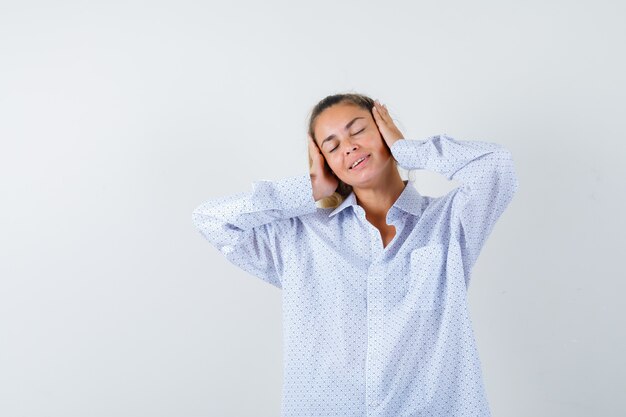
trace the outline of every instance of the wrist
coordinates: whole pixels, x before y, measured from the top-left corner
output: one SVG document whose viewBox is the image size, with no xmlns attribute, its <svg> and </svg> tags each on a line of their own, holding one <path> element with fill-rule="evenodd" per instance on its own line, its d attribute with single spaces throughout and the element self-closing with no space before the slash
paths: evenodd
<svg viewBox="0 0 626 417">
<path fill-rule="evenodd" d="M 402 137 L 398 137 L 387 141 L 387 143 L 390 149 L 396 142 L 397 142 L 401 140 L 406 140 Z"/>
</svg>

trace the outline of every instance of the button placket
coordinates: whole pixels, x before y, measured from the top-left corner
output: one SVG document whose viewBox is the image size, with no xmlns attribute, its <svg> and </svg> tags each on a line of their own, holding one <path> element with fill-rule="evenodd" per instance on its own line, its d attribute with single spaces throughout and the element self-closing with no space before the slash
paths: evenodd
<svg viewBox="0 0 626 417">
<path fill-rule="evenodd" d="M 368 270 L 368 286 L 369 292 L 368 296 L 367 323 L 368 332 L 367 337 L 368 342 L 366 374 L 366 397 L 368 407 L 377 407 L 380 403 L 379 393 L 381 392 L 379 373 L 382 352 L 380 351 L 383 322 L 382 309 L 381 286 L 383 282 L 382 277 L 384 268 L 379 259 L 375 259 L 371 264 Z"/>
<path fill-rule="evenodd" d="M 370 255 L 372 261 L 368 269 L 367 276 L 367 344 L 365 378 L 366 376 L 366 402 L 368 409 L 368 416 L 372 411 L 368 408 L 374 408 L 380 405 L 379 393 L 381 392 L 380 381 L 378 370 L 381 366 L 380 362 L 382 352 L 380 352 L 383 322 L 382 311 L 383 302 L 382 298 L 382 291 L 384 266 L 382 264 L 384 252 L 382 237 L 377 228 L 368 222 L 362 209 L 358 212 L 370 238 Z"/>
</svg>

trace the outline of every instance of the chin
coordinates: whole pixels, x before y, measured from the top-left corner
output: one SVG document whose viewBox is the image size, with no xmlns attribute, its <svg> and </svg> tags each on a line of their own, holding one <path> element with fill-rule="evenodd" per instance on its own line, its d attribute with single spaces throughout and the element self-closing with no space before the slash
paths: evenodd
<svg viewBox="0 0 626 417">
<path fill-rule="evenodd" d="M 360 178 L 351 178 L 343 182 L 353 187 L 360 188 L 366 188 L 373 185 L 377 184 L 379 177 L 378 175 L 367 175 Z"/>
</svg>

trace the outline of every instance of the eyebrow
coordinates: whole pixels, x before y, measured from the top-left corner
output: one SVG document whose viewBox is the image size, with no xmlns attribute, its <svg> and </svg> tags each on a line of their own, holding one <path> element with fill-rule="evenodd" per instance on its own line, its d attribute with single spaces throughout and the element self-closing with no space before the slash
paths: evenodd
<svg viewBox="0 0 626 417">
<path fill-rule="evenodd" d="M 348 130 L 355 121 L 359 119 L 364 119 L 364 117 L 356 117 L 346 124 L 344 130 Z M 337 137 L 335 134 L 332 134 L 326 138 L 321 142 L 320 146 L 321 148 L 324 144 L 326 142 Z"/>
</svg>

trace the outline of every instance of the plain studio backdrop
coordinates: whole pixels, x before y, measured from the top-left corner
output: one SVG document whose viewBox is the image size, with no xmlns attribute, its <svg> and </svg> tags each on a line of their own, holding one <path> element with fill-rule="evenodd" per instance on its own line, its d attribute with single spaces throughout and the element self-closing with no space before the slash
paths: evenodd
<svg viewBox="0 0 626 417">
<path fill-rule="evenodd" d="M 360 91 L 384 102 L 407 140 L 444 133 L 457 139 L 497 142 L 511 150 L 521 187 L 492 232 L 474 268 L 469 294 L 472 317 L 492 413 L 497 417 L 625 416 L 625 282 L 624 261 L 626 151 L 625 6 L 620 1 L 338 2 L 210 2 L 173 1 L 63 2 L 0 1 L 0 228 L 0 415 L 5 417 L 278 416 L 280 411 L 282 375 L 281 291 L 229 264 L 193 227 L 190 212 L 206 199 L 251 189 L 252 181 L 307 173 L 306 120 L 313 105 L 328 94 Z M 413 173 L 422 194 L 442 194 L 456 185 L 437 174 L 418 169 Z"/>
</svg>

